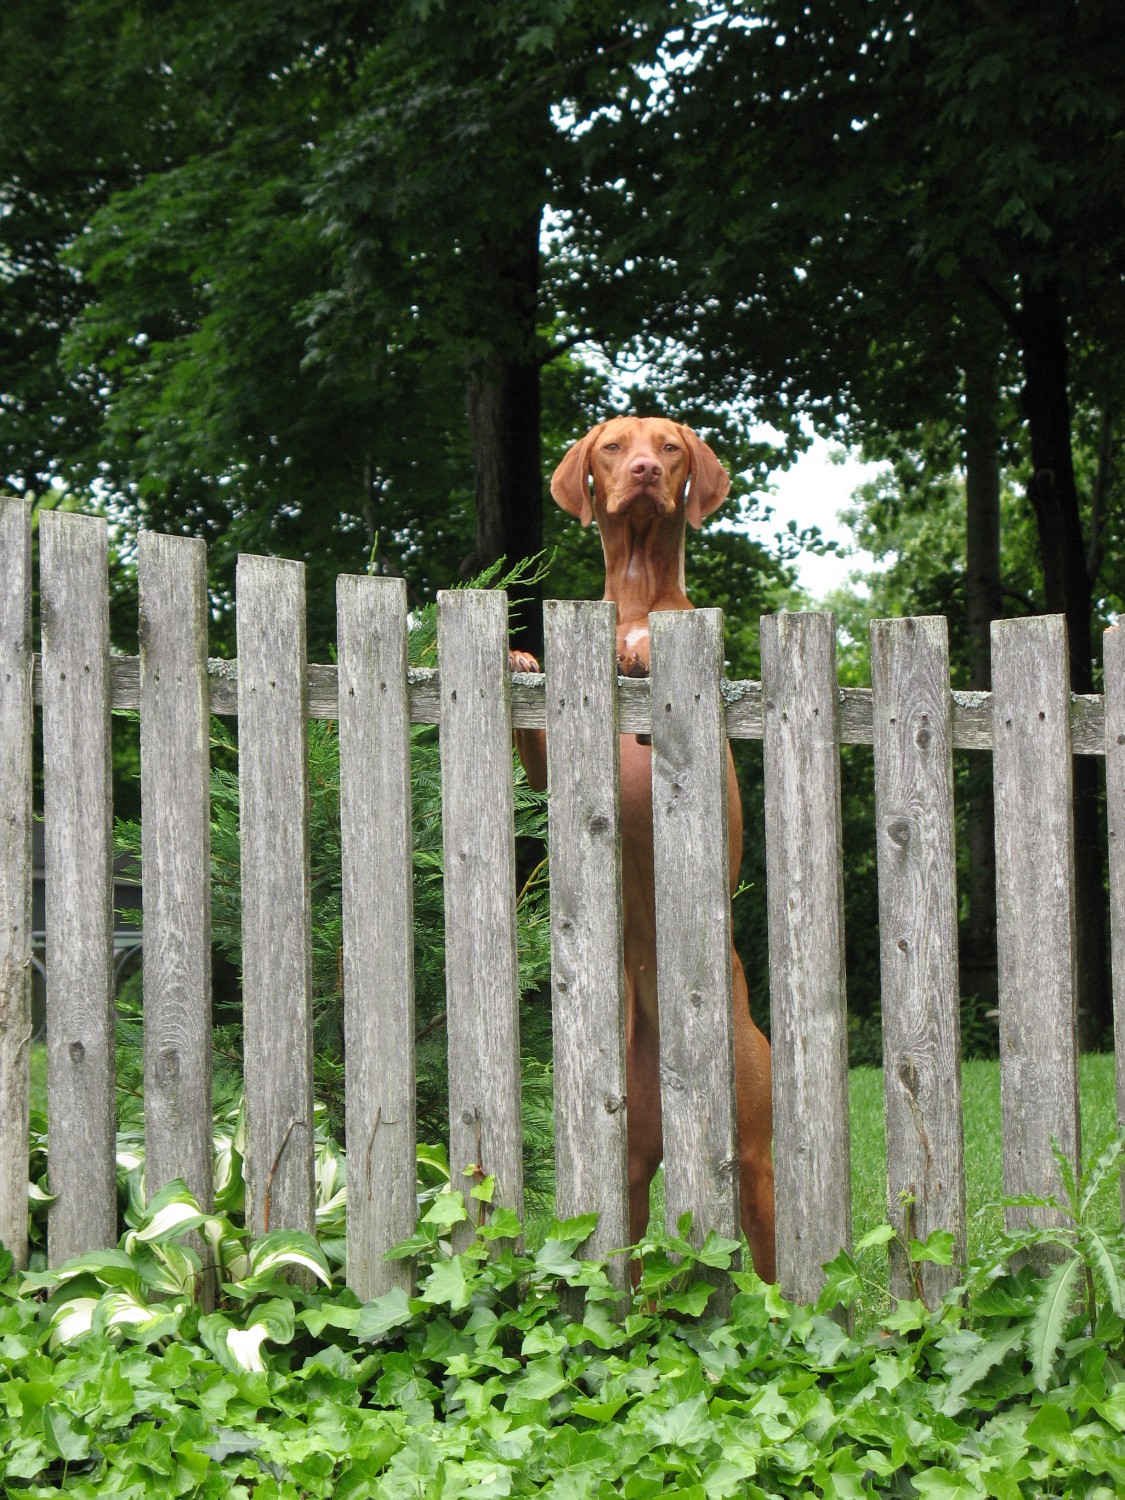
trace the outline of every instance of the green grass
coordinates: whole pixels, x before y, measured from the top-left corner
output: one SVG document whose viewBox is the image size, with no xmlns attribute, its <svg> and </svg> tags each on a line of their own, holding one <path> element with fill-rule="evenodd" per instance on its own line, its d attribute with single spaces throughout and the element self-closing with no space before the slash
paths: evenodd
<svg viewBox="0 0 1125 1500">
<path fill-rule="evenodd" d="M 970 1061 L 963 1064 L 962 1074 L 968 1253 L 972 1257 L 1003 1229 L 1003 1212 L 997 1201 L 1003 1196 L 999 1064 L 995 1061 Z M 850 1109 L 853 1234 L 855 1241 L 887 1219 L 886 1160 L 882 1069 L 860 1067 L 850 1072 Z M 1116 1128 L 1116 1086 L 1113 1054 L 1085 1054 L 1080 1059 L 1080 1097 L 1084 1159 L 1106 1141 Z M 1096 1217 L 1106 1223 L 1120 1223 L 1120 1200 L 1116 1182 L 1108 1183 L 1096 1203 Z M 862 1271 L 873 1282 L 886 1285 L 886 1252 L 876 1248 L 859 1257 Z"/>
</svg>

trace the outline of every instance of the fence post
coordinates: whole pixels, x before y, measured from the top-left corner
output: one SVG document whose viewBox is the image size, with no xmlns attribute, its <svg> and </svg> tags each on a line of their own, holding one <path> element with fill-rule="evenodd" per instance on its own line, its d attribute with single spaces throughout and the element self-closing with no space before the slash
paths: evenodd
<svg viewBox="0 0 1125 1500">
<path fill-rule="evenodd" d="M 891 1291 L 900 1298 L 920 1295 L 932 1306 L 953 1286 L 965 1259 L 965 1198 L 961 1090 L 956 881 L 953 810 L 952 709 L 946 620 L 940 618 L 873 621 L 870 626 L 889 1222 L 909 1241 L 941 1228 L 954 1234 L 953 1266 L 926 1263 L 912 1268 L 899 1246 L 891 1244 Z"/>
<path fill-rule="evenodd" d="M 523 1213 L 522 1128 L 520 1101 L 519 1003 L 515 911 L 515 858 L 513 825 L 512 734 L 507 649 L 507 598 L 503 592 L 459 590 L 438 593 L 438 649 L 441 680 L 440 756 L 442 777 L 451 1168 L 454 1188 L 471 1191 L 471 1176 L 494 1176 L 494 1202 Z M 453 1247 L 462 1250 L 472 1235 L 471 1225 L 455 1225 Z"/>
<path fill-rule="evenodd" d="M 76 1254 L 116 1244 L 116 1143 L 111 864 L 112 816 L 107 536 L 104 520 L 49 510 L 40 516 L 47 962 L 48 1099 L 50 1124 L 49 1181 L 54 1200 L 49 1211 L 49 1261 L 53 1267 Z"/>
<path fill-rule="evenodd" d="M 616 612 L 613 603 L 548 601 L 545 606 L 547 741 L 548 758 L 557 1214 L 561 1219 L 597 1209 L 600 1219 L 583 1252 L 598 1259 L 627 1244 L 629 1237 L 627 1172 L 618 729 L 615 645 Z M 623 1291 L 628 1279 L 628 1262 L 619 1256 L 610 1263 L 609 1274 Z"/>
<path fill-rule="evenodd" d="M 665 1217 L 671 1231 L 685 1210 L 693 1214 L 693 1237 L 698 1244 L 712 1230 L 735 1240 L 739 1235 L 739 1163 L 735 1101 L 729 867 L 727 849 L 728 753 L 720 685 L 723 660 L 723 618 L 720 610 L 657 612 L 650 617 L 652 649 L 652 775 L 661 1093 L 665 1166 Z M 720 1296 L 729 1295 L 729 1287 L 720 1283 Z"/>
<path fill-rule="evenodd" d="M 1000 1055 L 1004 1191 L 1011 1196 L 1062 1191 L 1051 1148 L 1052 1137 L 1078 1170 L 1079 1152 L 1076 1016 L 1076 970 L 1069 666 L 1065 620 L 1061 615 L 1030 619 L 998 621 L 992 623 L 993 747 L 997 865 Z M 1050 1210 L 1015 1207 L 1006 1210 L 1009 1228 L 1060 1221 Z"/>
<path fill-rule="evenodd" d="M 303 563 L 242 555 L 237 566 L 237 612 L 240 829 L 242 884 L 244 1070 L 247 1133 L 246 1180 L 247 1222 L 254 1236 L 279 1227 L 313 1231 L 315 1215 L 310 946 L 311 908 L 309 867 L 305 589 Z"/>
<path fill-rule="evenodd" d="M 385 1252 L 413 1232 L 417 1215 L 410 716 L 407 680 L 407 598 L 402 579 L 339 577 L 338 584 L 340 807 L 342 862 L 346 1128 L 348 1145 L 347 1280 L 362 1302 L 398 1287 L 413 1291 L 414 1262 L 383 1259 Z"/>
<path fill-rule="evenodd" d="M 30 507 L 26 502 L 0 499 L 0 555 L 6 572 L 0 591 L 0 1239 L 21 1269 L 27 1266 L 28 1246 L 29 1064 L 31 1029 L 32 878 L 32 729 L 33 721 L 31 611 L 32 589 Z"/>
<path fill-rule="evenodd" d="M 850 1152 L 841 834 L 841 809 L 835 621 L 831 613 L 781 613 L 761 620 L 767 875 L 778 1268 L 783 1293 L 798 1302 L 815 1300 L 823 1284 L 822 1264 L 850 1245 Z"/>
<path fill-rule="evenodd" d="M 1105 715 L 1105 745 L 1110 904 L 1117 1113 L 1118 1127 L 1125 1125 L 1125 627 L 1118 625 L 1105 630 L 1103 640 Z M 1125 1177 L 1123 1173 L 1120 1185 L 1122 1211 L 1125 1216 Z"/>
<path fill-rule="evenodd" d="M 199 540 L 141 532 L 138 545 L 141 732 L 145 1130 L 145 1185 L 149 1198 L 173 1178 L 183 1178 L 205 1212 L 211 1209 L 213 1161 L 210 907 L 209 690 L 206 665 L 208 605 L 205 544 Z"/>
</svg>

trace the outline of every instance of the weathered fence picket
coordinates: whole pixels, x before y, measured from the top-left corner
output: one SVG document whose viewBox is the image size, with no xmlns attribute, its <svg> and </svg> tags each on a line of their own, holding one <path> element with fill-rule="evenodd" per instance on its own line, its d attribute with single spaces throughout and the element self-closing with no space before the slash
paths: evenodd
<svg viewBox="0 0 1125 1500">
<path fill-rule="evenodd" d="M 337 585 L 339 664 L 339 723 L 345 1032 L 345 1124 L 348 1143 L 347 1274 L 350 1287 L 365 1301 L 399 1286 L 411 1290 L 415 1271 L 409 1260 L 383 1260 L 383 1251 L 412 1234 L 417 1216 L 410 722 L 407 689 L 407 599 L 402 580 L 341 577 Z"/>
<path fill-rule="evenodd" d="M 1068 647 L 1062 616 L 992 622 L 993 748 L 997 869 L 997 936 L 1000 1000 L 1000 1073 L 1003 1126 L 1003 1181 L 1008 1196 L 1062 1191 L 1052 1152 L 1052 1138 L 1072 1164 L 1078 1161 L 1079 1143 L 1073 835 Z M 1010 1226 L 1058 1221 L 1052 1211 L 1018 1206 L 1005 1210 Z"/>
<path fill-rule="evenodd" d="M 33 704 L 31 614 L 32 551 L 28 508 L 21 505 L 0 504 L 0 559 L 5 560 L 7 577 L 0 584 L 0 1242 L 7 1246 L 20 1266 L 27 1261 L 27 1168 L 29 1149 L 29 1054 L 31 1037 Z"/>
<path fill-rule="evenodd" d="M 692 1209 L 697 1229 L 737 1233 L 738 1190 L 730 1026 L 730 919 L 726 841 L 726 736 L 763 739 L 779 1272 L 787 1295 L 811 1299 L 822 1286 L 821 1266 L 851 1238 L 839 744 L 873 743 L 875 763 L 890 1215 L 906 1235 L 946 1228 L 963 1254 L 965 1219 L 960 1110 L 951 752 L 992 748 L 995 781 L 1005 1190 L 1025 1194 L 1057 1188 L 1051 1137 L 1073 1161 L 1078 1153 L 1070 755 L 1106 754 L 1119 1081 L 1125 1062 L 1125 632 L 1106 633 L 1104 698 L 1069 695 L 1065 632 L 1058 618 L 996 623 L 992 695 L 951 692 L 943 621 L 878 621 L 872 628 L 872 690 L 838 687 L 831 615 L 783 615 L 762 620 L 763 683 L 721 683 L 721 619 L 711 611 L 654 616 L 652 680 L 615 681 L 613 607 L 602 603 L 547 605 L 547 680 L 508 676 L 505 598 L 460 590 L 440 597 L 438 670 L 407 670 L 405 589 L 395 580 L 338 581 L 339 667 L 306 662 L 303 567 L 265 558 L 239 560 L 237 662 L 208 662 L 204 548 L 183 538 L 140 538 L 140 657 L 109 656 L 106 527 L 92 518 L 45 511 L 40 519 L 43 658 L 32 656 L 30 507 L 10 500 L 0 507 L 0 1240 L 25 1263 L 33 702 L 43 703 L 46 872 L 50 1261 L 113 1243 L 116 1235 L 110 853 L 110 709 L 141 709 L 145 974 L 147 1191 L 183 1175 L 205 1205 L 210 1196 L 208 712 L 239 715 L 248 1217 L 252 1229 L 314 1226 L 307 733 L 310 717 L 340 722 L 349 1281 L 361 1298 L 413 1284 L 413 1266 L 381 1257 L 412 1228 L 415 1210 L 410 723 L 441 725 L 452 1173 L 455 1188 L 494 1175 L 496 1202 L 523 1211 L 511 726 L 547 728 L 558 1212 L 602 1214 L 586 1251 L 599 1255 L 628 1239 L 618 733 L 652 735 L 667 1217 Z M 896 1291 L 938 1295 L 954 1272 L 927 1265 L 919 1287 L 903 1263 L 891 1266 Z M 747 839 L 760 836 L 760 809 L 745 807 Z"/>
<path fill-rule="evenodd" d="M 599 1223 L 583 1252 L 603 1257 L 628 1242 L 628 1208 L 620 828 L 614 608 L 612 604 L 551 601 L 545 607 L 547 746 L 550 799 L 549 842 L 551 909 L 553 1048 L 555 1103 L 556 1210 L 560 1217 L 574 1216 L 598 1205 Z M 610 1264 L 610 1272 L 623 1288 L 629 1269 L 621 1256 Z"/>
<path fill-rule="evenodd" d="M 720 687 L 723 659 L 722 614 L 715 610 L 655 613 L 651 620 L 652 682 L 652 780 L 662 1116 L 663 1120 L 665 1214 L 670 1230 L 686 1210 L 693 1214 L 693 1235 L 699 1242 L 709 1229 L 737 1239 L 739 1233 L 739 1159 L 735 1110 L 733 1022 L 731 1000 L 731 923 L 727 837 L 728 755 Z"/>
<path fill-rule="evenodd" d="M 851 1243 L 850 1166 L 843 907 L 840 767 L 838 748 L 835 625 L 828 613 L 786 614 L 763 618 L 761 627 L 768 916 L 778 1273 L 783 1288 L 803 1301 L 816 1298 L 823 1280 L 820 1266 Z"/>
<path fill-rule="evenodd" d="M 206 1212 L 211 1208 L 213 1161 L 210 901 L 211 895 L 209 749 L 210 726 L 207 675 L 207 588 L 205 544 L 197 540 L 141 533 L 138 554 L 141 735 L 142 864 L 144 875 L 144 926 L 143 931 L 145 1170 L 146 1190 L 151 1196 L 170 1180 L 182 1177 Z"/>
<path fill-rule="evenodd" d="M 52 1266 L 85 1250 L 116 1244 L 116 1149 L 111 858 L 112 836 L 107 529 L 98 519 L 48 511 L 40 517 L 47 983 L 52 1000 L 47 1014 L 47 1089 L 51 1124 L 49 1246 Z"/>
<path fill-rule="evenodd" d="M 519 996 L 514 897 L 516 872 L 513 826 L 512 735 L 507 664 L 507 602 L 502 594 L 460 590 L 438 594 L 438 641 L 442 695 L 440 745 L 442 784 L 449 1073 L 450 1163 L 454 1184 L 470 1192 L 474 1178 L 494 1177 L 496 1201 L 523 1213 L 522 1117 L 520 1099 Z M 471 1234 L 470 1224 L 455 1225 L 453 1245 L 461 1249 Z"/>
<path fill-rule="evenodd" d="M 246 1111 L 246 1218 L 254 1234 L 281 1228 L 313 1231 L 315 1215 L 311 984 L 311 908 L 309 850 L 304 566 L 299 563 L 244 555 L 238 561 L 237 596 L 240 828 L 242 879 L 243 1042 Z"/>
<path fill-rule="evenodd" d="M 924 1263 L 912 1268 L 900 1245 L 891 1244 L 891 1291 L 900 1296 L 924 1295 L 932 1303 L 954 1284 L 965 1257 L 965 1200 L 961 1092 L 956 889 L 954 844 L 952 738 L 947 631 L 943 618 L 874 621 L 871 628 L 871 647 L 886 1137 L 888 1219 L 906 1239 L 924 1239 L 934 1228 L 954 1234 L 953 1266 Z"/>
</svg>

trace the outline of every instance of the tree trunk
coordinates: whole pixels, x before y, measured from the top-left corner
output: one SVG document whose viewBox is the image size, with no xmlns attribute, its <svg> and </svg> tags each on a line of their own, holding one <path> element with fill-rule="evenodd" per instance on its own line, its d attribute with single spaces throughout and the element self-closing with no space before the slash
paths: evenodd
<svg viewBox="0 0 1125 1500">
<path fill-rule="evenodd" d="M 510 566 L 543 550 L 543 488 L 540 434 L 540 388 L 536 338 L 539 274 L 539 207 L 513 234 L 495 246 L 495 258 L 486 281 L 496 292 L 484 326 L 494 331 L 487 353 L 471 355 L 466 364 L 466 404 L 473 452 L 476 523 L 475 548 L 461 566 L 468 577 L 503 556 Z M 542 594 L 536 585 L 524 585 L 513 611 L 520 646 L 539 655 L 542 645 Z"/>
<path fill-rule="evenodd" d="M 1029 426 L 1032 466 L 1029 496 L 1035 513 L 1048 611 L 1066 616 L 1073 692 L 1090 693 L 1093 684 L 1092 585 L 1088 571 L 1072 454 L 1065 316 L 1057 283 L 1024 279 L 1018 325 L 1024 368 L 1023 403 Z M 1074 757 L 1074 807 L 1080 1036 L 1083 1047 L 1094 1045 L 1106 1034 L 1112 1019 L 1108 958 L 1103 829 L 1099 792 L 1099 767 L 1091 756 Z"/>
<path fill-rule="evenodd" d="M 969 652 L 969 688 L 985 691 L 991 687 L 990 623 L 1001 614 L 999 437 L 997 425 L 998 369 L 994 350 L 982 355 L 971 350 L 965 366 L 965 413 L 964 446 L 967 550 L 965 586 Z M 974 755 L 967 785 L 967 816 L 969 859 L 967 879 L 968 912 L 961 936 L 960 977 L 962 995 L 975 998 L 983 1011 L 998 1005 L 994 814 L 990 758 Z"/>
</svg>

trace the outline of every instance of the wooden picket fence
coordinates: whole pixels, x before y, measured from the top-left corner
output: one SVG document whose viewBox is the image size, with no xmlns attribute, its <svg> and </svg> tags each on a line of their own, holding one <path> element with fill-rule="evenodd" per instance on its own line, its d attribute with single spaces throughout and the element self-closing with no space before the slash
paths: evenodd
<svg viewBox="0 0 1125 1500">
<path fill-rule="evenodd" d="M 208 715 L 238 715 L 242 845 L 247 1214 L 252 1230 L 314 1225 L 306 728 L 311 717 L 338 720 L 341 764 L 349 1282 L 362 1298 L 410 1281 L 412 1268 L 381 1253 L 413 1230 L 415 1210 L 410 723 L 439 723 L 443 790 L 451 1169 L 493 1173 L 500 1203 L 523 1207 L 511 766 L 512 725 L 548 727 L 557 1211 L 601 1213 L 588 1250 L 597 1255 L 627 1242 L 617 733 L 652 734 L 667 1215 L 733 1234 L 738 1223 L 725 839 L 725 738 L 763 739 L 779 1276 L 787 1295 L 814 1297 L 824 1263 L 851 1240 L 839 744 L 874 743 L 890 1218 L 916 1237 L 947 1227 L 961 1252 L 965 1241 L 952 766 L 954 748 L 991 749 L 995 779 L 1004 1183 L 1012 1195 L 1053 1188 L 1052 1136 L 1074 1160 L 1078 1145 L 1071 754 L 1107 756 L 1115 972 L 1125 975 L 1125 635 L 1106 633 L 1104 699 L 1070 694 L 1064 624 L 1052 616 L 993 625 L 993 693 L 951 692 L 944 619 L 885 620 L 871 627 L 872 689 L 839 688 L 833 617 L 805 612 L 761 620 L 762 683 L 724 681 L 721 615 L 707 610 L 654 616 L 650 680 L 616 679 L 612 605 L 555 602 L 545 605 L 547 678 L 509 676 L 504 595 L 457 590 L 439 597 L 439 669 L 408 670 L 406 593 L 397 579 L 339 578 L 337 666 L 306 663 L 303 565 L 247 555 L 237 565 L 237 661 L 208 661 L 206 559 L 202 542 L 147 533 L 139 539 L 139 656 L 109 653 L 106 526 L 97 519 L 46 511 L 39 517 L 42 656 L 32 643 L 30 509 L 0 501 L 0 1241 L 26 1257 L 33 715 L 41 702 L 47 894 L 47 1020 L 51 1263 L 116 1239 L 112 969 L 110 711 L 140 708 L 143 850 L 146 1188 L 183 1176 L 206 1207 L 211 1197 Z M 953 1272 L 927 1265 L 926 1292 L 939 1294 Z M 910 1291 L 904 1266 L 891 1265 L 897 1290 Z"/>
</svg>

